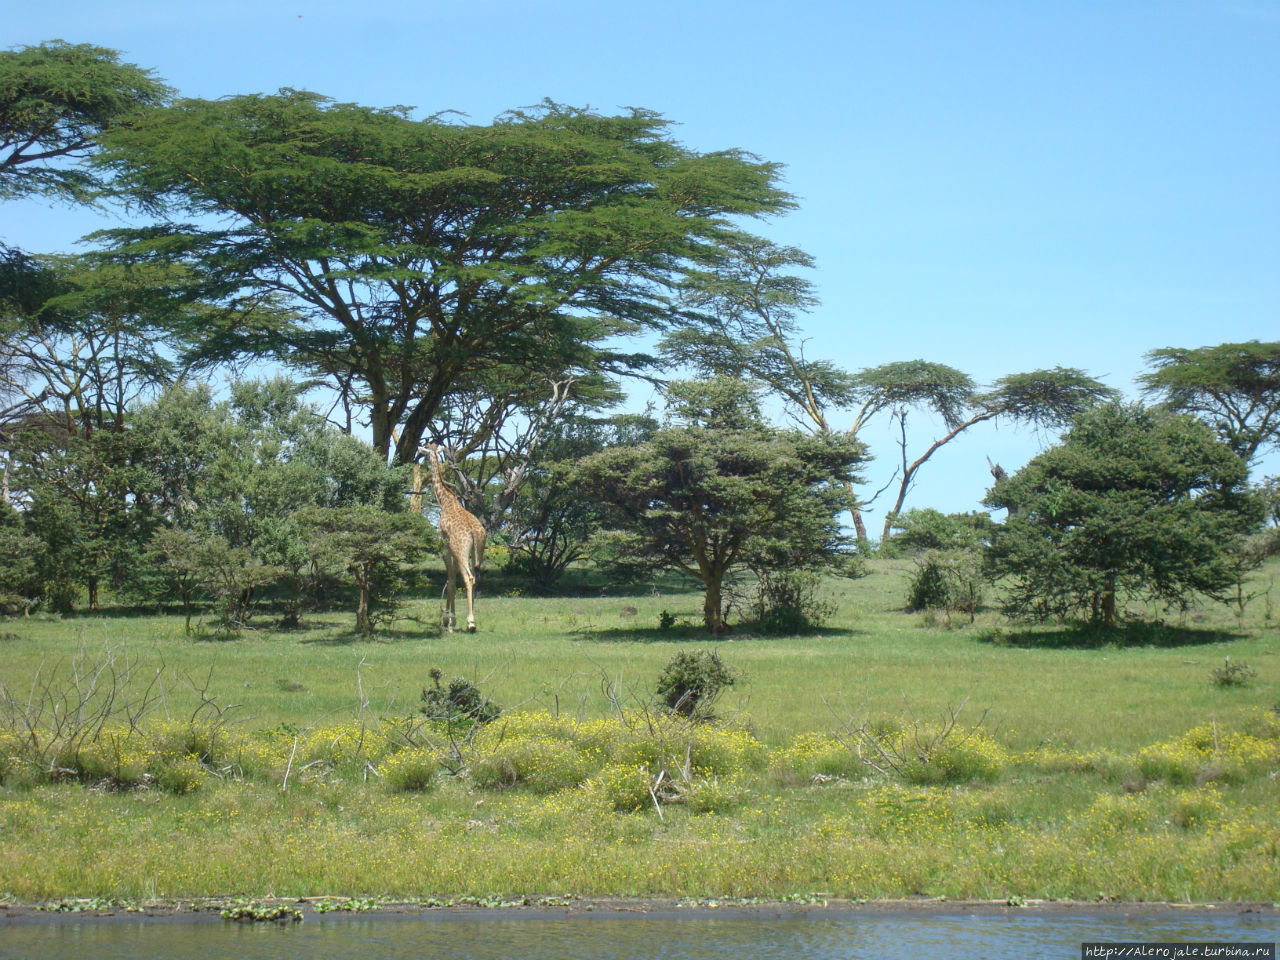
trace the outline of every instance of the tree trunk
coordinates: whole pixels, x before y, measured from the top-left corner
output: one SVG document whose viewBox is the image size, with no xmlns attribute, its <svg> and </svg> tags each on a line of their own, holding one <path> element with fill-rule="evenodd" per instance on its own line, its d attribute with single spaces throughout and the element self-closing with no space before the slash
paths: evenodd
<svg viewBox="0 0 1280 960">
<path fill-rule="evenodd" d="M 364 582 L 359 582 L 359 595 L 357 613 L 357 632 L 363 636 L 372 635 L 373 627 L 369 612 L 370 600 L 370 589 L 368 584 Z"/>
<path fill-rule="evenodd" d="M 861 510 L 856 506 L 851 509 L 851 514 L 857 539 L 861 542 L 867 540 L 867 531 Z"/>
<path fill-rule="evenodd" d="M 1108 574 L 1105 579 L 1101 599 L 1101 617 L 1104 628 L 1110 630 L 1116 629 L 1118 625 L 1118 620 L 1116 602 L 1115 579 L 1114 574 Z"/>
<path fill-rule="evenodd" d="M 722 576 L 712 575 L 705 580 L 706 591 L 704 601 L 704 621 L 707 628 L 714 636 L 721 636 L 726 630 L 722 614 Z"/>
<path fill-rule="evenodd" d="M 99 579 L 97 575 L 89 575 L 87 578 L 88 604 L 90 612 L 99 612 Z"/>
</svg>

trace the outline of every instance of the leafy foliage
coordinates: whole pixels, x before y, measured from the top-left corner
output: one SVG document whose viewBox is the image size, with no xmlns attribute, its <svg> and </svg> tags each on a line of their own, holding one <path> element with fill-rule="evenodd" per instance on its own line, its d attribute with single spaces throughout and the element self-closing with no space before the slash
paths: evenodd
<svg viewBox="0 0 1280 960">
<path fill-rule="evenodd" d="M 1004 608 L 1012 615 L 1044 619 L 1082 615 L 1111 629 L 1117 626 L 1123 597 L 1143 597 L 1183 608 L 1195 592 L 1220 597 L 1241 575 L 1233 548 L 1262 521 L 1260 498 L 1245 486 L 1247 468 L 1228 446 L 1215 440 L 1209 428 L 1195 418 L 1134 406 L 1109 405 L 1079 417 L 1061 444 L 1035 458 L 1017 474 L 996 483 L 985 501 L 991 506 L 1017 505 L 1018 511 L 1003 527 L 989 554 L 989 570 L 996 577 L 1009 577 Z"/>
<path fill-rule="evenodd" d="M 81 201 L 89 199 L 101 185 L 99 179 L 81 167 L 57 161 L 82 159 L 90 153 L 103 131 L 164 102 L 171 92 L 148 71 L 120 61 L 116 51 L 96 46 L 56 41 L 0 52 L 0 198 L 37 194 Z"/>
<path fill-rule="evenodd" d="M 483 695 L 475 684 L 463 677 L 451 678 L 447 688 L 440 686 L 444 674 L 437 667 L 429 672 L 434 685 L 423 689 L 421 698 L 424 704 L 420 709 L 428 718 L 440 720 L 453 724 L 472 721 L 483 724 L 491 722 L 501 716 L 502 708 Z"/>
<path fill-rule="evenodd" d="M 287 89 L 278 94 L 181 101 L 110 132 L 104 161 L 136 198 L 165 217 L 158 228 L 117 233 L 121 257 L 185 262 L 206 285 L 204 294 L 232 308 L 267 298 L 277 310 L 250 322 L 229 313 L 224 323 L 190 331 L 204 359 L 271 355 L 327 381 L 351 403 L 368 407 L 375 449 L 386 454 L 397 426 L 396 461 L 409 462 L 428 428 L 451 398 L 506 395 L 509 385 L 643 367 L 646 359 L 617 352 L 610 339 L 667 324 L 671 312 L 668 291 L 730 235 L 729 219 L 779 213 L 792 204 L 777 184 L 778 167 L 736 150 L 699 154 L 670 140 L 666 119 L 642 109 L 610 117 L 552 103 L 505 114 L 489 125 L 468 125 L 437 116 L 415 121 L 405 111 L 332 102 L 314 93 Z M 184 216 L 217 218 L 217 227 L 196 228 L 179 220 Z"/>
<path fill-rule="evenodd" d="M 978 423 L 999 419 L 1042 427 L 1063 427 L 1076 415 L 1098 403 L 1116 399 L 1117 393 L 1078 369 L 1058 367 L 1008 375 L 997 380 L 988 391 L 980 392 L 967 374 L 942 364 L 916 360 L 886 364 L 861 371 L 855 378 L 855 397 L 860 406 L 852 429 L 855 434 L 875 415 L 887 409 L 899 425 L 901 457 L 897 497 L 885 520 L 881 543 L 890 540 L 892 528 L 918 473 L 935 452 Z M 908 455 L 907 418 L 912 409 L 927 409 L 942 420 L 947 432 L 932 442 L 915 460 Z"/>
<path fill-rule="evenodd" d="M 356 589 L 356 631 L 365 637 L 372 633 L 377 622 L 392 618 L 403 594 L 415 580 L 410 566 L 438 543 L 434 531 L 421 515 L 404 512 L 395 514 L 367 504 L 339 507 L 305 507 L 295 514 L 299 526 L 309 541 L 317 563 L 340 571 Z"/>
<path fill-rule="evenodd" d="M 722 588 L 726 575 L 737 566 L 764 571 L 828 565 L 840 559 L 846 545 L 836 517 L 844 505 L 843 487 L 862 458 L 861 444 L 831 435 L 814 435 L 766 427 L 747 384 L 723 378 L 711 382 L 673 384 L 666 426 L 646 442 L 597 454 L 584 461 L 579 478 L 613 506 L 615 560 L 636 569 L 659 567 L 680 570 L 704 585 L 704 623 L 714 633 L 724 632 Z"/>
<path fill-rule="evenodd" d="M 908 582 L 907 609 L 911 611 L 926 610 L 944 610 L 949 615 L 953 613 L 966 613 L 972 621 L 983 595 L 982 557 L 976 548 L 954 550 L 929 550 L 916 559 L 916 568 Z"/>
<path fill-rule="evenodd" d="M 659 678 L 656 691 L 663 704 L 671 712 L 688 718 L 707 719 L 711 717 L 711 707 L 727 687 L 733 686 L 739 677 L 722 663 L 718 652 L 703 650 L 695 653 L 685 652 L 677 653 L 666 666 Z"/>
<path fill-rule="evenodd" d="M 691 272 L 681 290 L 686 318 L 694 321 L 669 332 L 660 345 L 665 358 L 705 378 L 724 376 L 752 381 L 784 398 L 789 408 L 820 430 L 827 431 L 826 410 L 849 402 L 852 378 L 826 360 L 811 360 L 803 354 L 797 317 L 818 303 L 809 281 L 784 271 L 813 268 L 812 258 L 797 248 L 780 246 L 745 234 L 726 239 L 720 256 L 706 269 Z"/>
<path fill-rule="evenodd" d="M 635 444 L 651 436 L 657 426 L 648 416 L 622 416 L 602 421 L 574 415 L 557 424 L 540 448 L 524 479 L 519 496 L 512 511 L 508 534 L 516 559 L 516 568 L 529 575 L 538 589 L 550 591 L 571 564 L 589 557 L 591 541 L 607 522 L 608 508 L 590 487 L 578 483 L 575 476 L 580 460 L 614 446 Z"/>
<path fill-rule="evenodd" d="M 1257 677 L 1257 672 L 1247 664 L 1242 662 L 1232 663 L 1230 657 L 1226 657 L 1224 666 L 1212 670 L 1209 677 L 1215 686 L 1222 687 L 1241 687 L 1250 685 Z"/>
<path fill-rule="evenodd" d="M 1264 342 L 1254 340 L 1243 343 L 1225 343 L 1211 347 L 1157 349 L 1146 355 L 1154 370 L 1139 377 L 1146 392 L 1161 399 L 1172 409 L 1200 416 L 1216 429 L 1221 439 L 1247 461 L 1252 461 L 1263 451 L 1280 443 L 1280 341 Z"/>
<path fill-rule="evenodd" d="M 826 624 L 836 612 L 834 604 L 822 598 L 820 591 L 823 577 L 817 572 L 810 570 L 766 570 L 759 571 L 757 593 L 755 601 L 755 617 L 759 628 L 768 633 L 781 634 L 797 634 L 813 630 Z"/>
<path fill-rule="evenodd" d="M 997 529 L 987 512 L 975 512 L 944 514 L 932 508 L 914 508 L 893 519 L 894 536 L 890 544 L 884 544 L 893 556 L 905 551 L 948 550 L 975 549 L 988 543 Z"/>
</svg>

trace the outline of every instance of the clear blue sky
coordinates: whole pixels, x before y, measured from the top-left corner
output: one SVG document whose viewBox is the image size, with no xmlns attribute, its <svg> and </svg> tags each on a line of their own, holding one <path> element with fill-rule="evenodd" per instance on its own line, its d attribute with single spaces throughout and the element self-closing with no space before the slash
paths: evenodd
<svg viewBox="0 0 1280 960">
<path fill-rule="evenodd" d="M 808 352 L 853 369 L 917 357 L 954 365 L 984 383 L 1004 374 L 1057 365 L 1080 367 L 1130 395 L 1148 349 L 1280 336 L 1280 0 L 987 0 L 848 2 L 691 0 L 606 3 L 577 0 L 416 0 L 201 2 L 47 0 L 9 11 L 0 30 L 0 47 L 59 39 L 110 46 L 188 95 L 207 98 L 296 87 L 371 106 L 412 105 L 425 114 L 455 108 L 479 122 L 544 98 L 605 111 L 641 105 L 678 122 L 677 136 L 696 150 L 739 147 L 781 164 L 801 208 L 758 231 L 812 253 L 821 305 L 807 320 Z M 1015 470 L 1051 439 L 1004 427 L 973 432 L 936 456 L 907 503 L 949 510 L 975 509 L 989 482 L 985 455 Z M 0 206 L 0 236 L 30 251 L 64 250 L 99 223 L 77 212 L 26 203 Z M 880 459 L 869 472 L 875 486 L 887 479 L 896 455 L 891 435 L 868 435 Z M 937 428 L 918 416 L 912 444 L 926 446 Z M 1260 472 L 1280 472 L 1274 456 Z"/>
</svg>

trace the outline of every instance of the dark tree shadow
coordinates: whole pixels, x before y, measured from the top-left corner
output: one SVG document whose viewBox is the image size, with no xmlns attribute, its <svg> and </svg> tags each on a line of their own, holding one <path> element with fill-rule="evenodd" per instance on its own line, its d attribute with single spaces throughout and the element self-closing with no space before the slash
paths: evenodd
<svg viewBox="0 0 1280 960">
<path fill-rule="evenodd" d="M 1106 647 L 1148 647 L 1171 648 L 1216 644 L 1244 638 L 1242 633 L 1223 629 L 1177 626 L 1160 623 L 1130 622 L 1112 630 L 1086 623 L 1069 623 L 1056 628 L 1034 627 L 989 630 L 980 635 L 979 641 L 1001 646 L 1054 649 L 1098 649 Z"/>
<path fill-rule="evenodd" d="M 670 627 L 616 627 L 577 632 L 572 638 L 575 642 L 602 643 L 617 643 L 621 642 L 638 643 L 715 643 L 727 641 L 739 642 L 774 641 L 791 638 L 844 638 L 868 635 L 868 631 L 848 628 L 813 628 L 802 633 L 776 633 L 753 629 L 751 623 L 731 627 L 725 634 L 718 636 L 711 634 L 704 626 L 680 623 Z"/>
</svg>

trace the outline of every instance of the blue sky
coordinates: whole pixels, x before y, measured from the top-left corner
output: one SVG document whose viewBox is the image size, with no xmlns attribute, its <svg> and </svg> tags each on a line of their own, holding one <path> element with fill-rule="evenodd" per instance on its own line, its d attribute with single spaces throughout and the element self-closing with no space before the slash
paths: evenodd
<svg viewBox="0 0 1280 960">
<path fill-rule="evenodd" d="M 1280 337 L 1280 0 L 1065 0 L 840 2 L 691 0 L 636 3 L 396 0 L 352 2 L 190 2 L 46 0 L 9 13 L 0 29 L 0 47 L 59 39 L 110 46 L 189 96 L 210 97 L 297 87 L 368 105 L 410 104 L 425 114 L 453 108 L 482 123 L 505 109 L 551 100 L 608 111 L 627 106 L 650 107 L 677 123 L 676 136 L 697 150 L 739 147 L 786 166 L 785 180 L 801 207 L 757 231 L 815 256 L 814 283 L 823 303 L 805 320 L 808 353 L 854 369 L 918 357 L 959 367 L 979 381 L 1053 365 L 1080 367 L 1129 394 L 1150 349 Z M 989 482 L 986 455 L 1015 470 L 1052 438 L 1006 427 L 977 429 L 934 457 L 907 503 L 949 510 L 975 509 Z M 26 202 L 0 207 L 0 236 L 31 251 L 67 250 L 79 235 L 105 224 L 83 213 Z M 883 430 L 867 434 L 879 459 L 868 472 L 874 487 L 887 480 L 897 455 L 892 435 Z M 912 447 L 927 447 L 937 427 L 915 416 Z M 1259 472 L 1280 472 L 1275 456 Z"/>
</svg>

